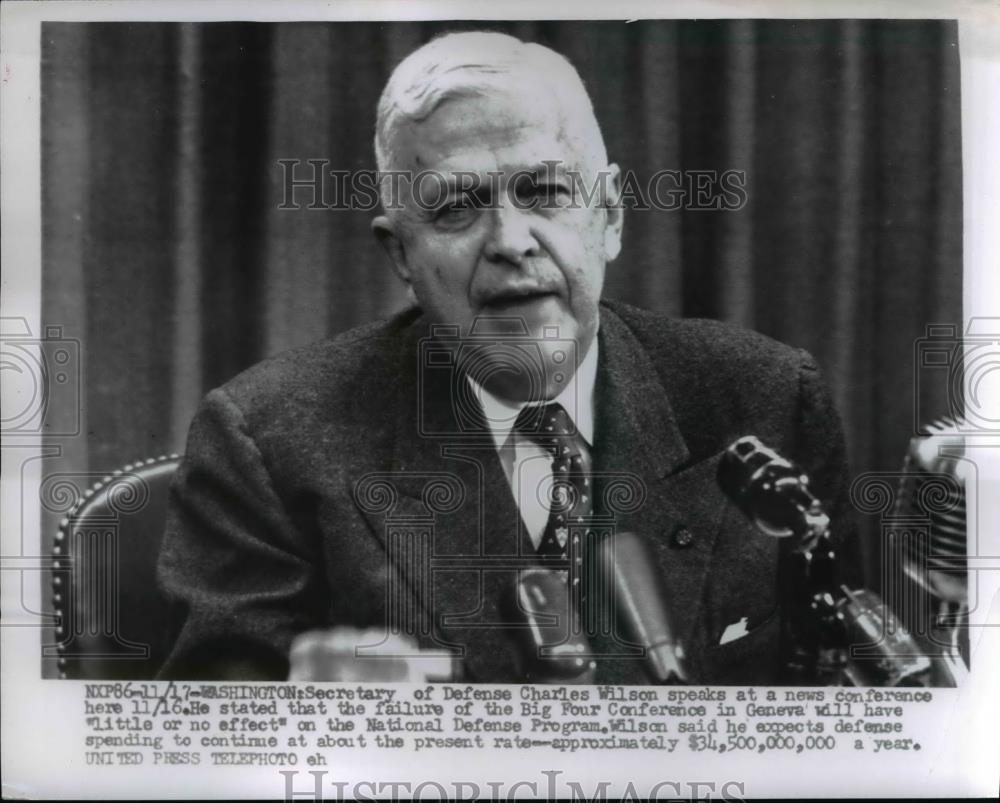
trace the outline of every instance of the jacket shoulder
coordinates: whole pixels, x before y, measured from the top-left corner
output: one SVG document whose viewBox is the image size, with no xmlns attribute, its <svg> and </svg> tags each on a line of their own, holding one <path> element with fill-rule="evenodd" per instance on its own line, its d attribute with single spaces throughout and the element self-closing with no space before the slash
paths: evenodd
<svg viewBox="0 0 1000 803">
<path fill-rule="evenodd" d="M 628 327 L 658 365 L 667 361 L 681 369 L 696 369 L 700 372 L 715 370 L 725 374 L 730 371 L 749 372 L 794 370 L 814 363 L 807 351 L 787 345 L 755 331 L 710 319 L 685 318 L 681 319 L 645 310 L 619 302 L 604 302 Z"/>
<path fill-rule="evenodd" d="M 677 319 L 616 303 L 609 306 L 636 339 L 670 399 L 674 415 L 694 458 L 710 456 L 725 448 L 735 439 L 747 434 L 755 434 L 773 447 L 795 454 L 803 408 L 803 393 L 815 366 L 809 354 L 758 333 L 716 321 L 696 319 Z"/>
<path fill-rule="evenodd" d="M 362 401 L 369 406 L 389 397 L 395 381 L 402 343 L 418 313 L 408 310 L 389 319 L 360 326 L 329 339 L 294 348 L 265 359 L 235 376 L 219 388 L 243 413 L 252 427 L 255 419 L 264 420 L 287 416 L 290 411 L 309 409 L 336 409 L 344 413 Z"/>
</svg>

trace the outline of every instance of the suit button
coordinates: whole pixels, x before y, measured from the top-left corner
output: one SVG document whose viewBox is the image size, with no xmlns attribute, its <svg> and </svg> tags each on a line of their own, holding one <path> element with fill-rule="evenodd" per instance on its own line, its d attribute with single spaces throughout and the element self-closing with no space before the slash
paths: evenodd
<svg viewBox="0 0 1000 803">
<path fill-rule="evenodd" d="M 672 539 L 675 546 L 679 548 L 688 548 L 694 543 L 694 535 L 687 528 L 682 525 L 675 529 Z"/>
</svg>

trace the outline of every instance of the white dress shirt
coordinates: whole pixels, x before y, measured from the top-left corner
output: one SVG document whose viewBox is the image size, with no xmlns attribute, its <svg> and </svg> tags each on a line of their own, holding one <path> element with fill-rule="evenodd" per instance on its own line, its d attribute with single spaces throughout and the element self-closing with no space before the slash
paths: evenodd
<svg viewBox="0 0 1000 803">
<path fill-rule="evenodd" d="M 500 460 L 527 531 L 536 549 L 542 539 L 549 516 L 549 502 L 552 480 L 550 453 L 530 439 L 513 431 L 517 418 L 525 403 L 514 403 L 500 399 L 469 378 L 475 397 L 479 400 L 493 436 Z M 574 377 L 554 400 L 563 406 L 589 447 L 593 447 L 594 429 L 594 391 L 598 358 L 598 338 L 595 336 Z"/>
</svg>

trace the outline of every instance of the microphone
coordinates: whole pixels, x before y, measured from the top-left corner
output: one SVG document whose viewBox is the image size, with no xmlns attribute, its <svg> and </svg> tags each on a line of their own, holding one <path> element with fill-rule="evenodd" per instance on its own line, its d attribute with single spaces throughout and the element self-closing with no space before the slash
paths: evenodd
<svg viewBox="0 0 1000 803">
<path fill-rule="evenodd" d="M 815 666 L 820 675 L 842 672 L 844 677 L 856 686 L 928 686 L 937 676 L 954 684 L 963 667 L 926 653 L 885 602 L 874 592 L 839 586 L 840 598 L 835 602 L 831 593 L 836 559 L 829 544 L 829 520 L 808 488 L 809 479 L 801 470 L 752 435 L 738 439 L 727 450 L 719 466 L 718 479 L 723 490 L 764 533 L 779 537 L 798 535 L 804 539 L 796 552 L 798 576 L 784 579 L 788 599 L 797 609 L 789 612 L 796 625 L 792 633 L 807 646 L 806 653 L 816 652 Z M 907 468 L 918 473 L 918 447 L 912 445 Z M 950 532 L 938 536 L 937 545 L 946 546 Z M 912 490 L 901 504 L 904 508 L 920 490 Z M 794 652 L 791 666 L 798 670 L 801 655 Z M 849 646 L 863 647 L 848 656 Z M 801 608 L 805 600 L 811 600 L 807 608 Z"/>
<path fill-rule="evenodd" d="M 930 659 L 879 596 L 868 590 L 851 591 L 845 586 L 841 586 L 845 596 L 837 603 L 837 610 L 845 625 L 848 645 L 864 645 L 868 650 L 850 655 L 844 668 L 845 675 L 856 686 L 897 687 L 921 687 L 930 685 L 932 664 Z"/>
<path fill-rule="evenodd" d="M 288 680 L 318 682 L 338 681 L 409 682 L 413 683 L 434 682 L 453 682 L 460 678 L 460 667 L 451 654 L 443 650 L 421 650 L 411 637 L 401 634 L 394 634 L 382 628 L 361 629 L 348 626 L 339 626 L 331 628 L 306 631 L 296 636 L 291 645 L 289 655 L 290 670 Z"/>
<path fill-rule="evenodd" d="M 600 575 L 605 588 L 612 590 L 618 622 L 626 639 L 644 648 L 647 672 L 655 684 L 687 683 L 688 676 L 684 664 L 685 657 L 683 649 L 674 636 L 659 581 L 652 569 L 653 562 L 644 544 L 634 533 L 624 532 L 600 541 L 597 558 Z"/>
<path fill-rule="evenodd" d="M 786 672 L 798 681 L 832 682 L 842 673 L 845 660 L 845 621 L 836 601 L 840 593 L 836 579 L 836 557 L 830 537 L 830 522 L 819 501 L 809 490 L 809 478 L 801 469 L 753 436 L 744 436 L 735 441 L 725 452 L 719 465 L 717 479 L 723 491 L 765 535 L 781 538 L 796 536 L 795 548 L 782 552 L 780 568 Z"/>
<path fill-rule="evenodd" d="M 938 600 L 957 606 L 967 606 L 968 596 L 966 572 L 966 543 L 967 539 L 965 485 L 968 464 L 960 458 L 964 453 L 965 440 L 961 430 L 964 422 L 943 418 L 929 425 L 927 435 L 914 437 L 910 440 L 894 512 L 896 518 L 924 518 L 929 520 L 928 537 L 926 544 L 918 539 L 906 539 L 903 544 L 903 568 L 912 579 Z"/>
<path fill-rule="evenodd" d="M 529 682 L 542 683 L 588 684 L 593 682 L 596 670 L 589 642 L 578 626 L 579 619 L 569 593 L 567 573 L 540 568 L 526 570 L 519 573 L 515 594 L 517 610 L 526 626 L 527 634 L 525 656 L 528 665 L 525 673 Z"/>
<path fill-rule="evenodd" d="M 927 425 L 927 434 L 913 437 L 909 443 L 893 514 L 894 519 L 902 524 L 910 520 L 918 525 L 899 541 L 894 555 L 903 571 L 937 608 L 935 613 L 922 604 L 909 603 L 911 626 L 932 640 L 935 671 L 939 675 L 939 665 L 947 665 L 943 683 L 958 685 L 968 672 L 969 648 L 967 629 L 968 611 L 966 484 L 969 468 L 965 455 L 965 420 L 946 417 Z M 902 585 L 895 589 L 904 600 L 908 590 Z"/>
<path fill-rule="evenodd" d="M 718 470 L 718 480 L 722 489 L 763 533 L 782 538 L 794 535 L 810 535 L 814 540 L 828 530 L 829 521 L 819 501 L 809 490 L 809 478 L 803 471 L 753 436 L 744 436 L 735 441 L 724 454 Z"/>
</svg>

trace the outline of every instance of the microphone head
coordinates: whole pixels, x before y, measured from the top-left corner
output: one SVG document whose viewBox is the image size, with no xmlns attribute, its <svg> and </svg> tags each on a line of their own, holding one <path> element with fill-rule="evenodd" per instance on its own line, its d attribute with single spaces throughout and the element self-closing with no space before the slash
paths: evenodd
<svg viewBox="0 0 1000 803">
<path fill-rule="evenodd" d="M 905 538 L 902 543 L 903 569 L 923 588 L 940 600 L 960 604 L 967 603 L 967 583 L 966 564 L 967 546 L 966 481 L 968 463 L 963 459 L 965 444 L 961 421 L 943 417 L 927 427 L 928 434 L 912 438 L 904 462 L 904 475 L 901 480 L 894 512 L 896 519 L 917 518 L 929 524 L 927 537 Z"/>
<path fill-rule="evenodd" d="M 723 491 L 755 524 L 765 534 L 777 537 L 805 534 L 826 520 L 821 505 L 808 489 L 809 478 L 801 469 L 764 444 L 756 436 L 743 436 L 736 441 L 725 451 L 719 466 L 717 478 Z"/>
<path fill-rule="evenodd" d="M 526 625 L 524 653 L 527 680 L 537 683 L 592 683 L 596 669 L 588 639 L 578 626 L 579 618 L 567 584 L 566 572 L 542 568 L 519 571 L 515 592 L 516 618 Z"/>
</svg>

